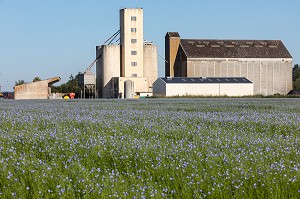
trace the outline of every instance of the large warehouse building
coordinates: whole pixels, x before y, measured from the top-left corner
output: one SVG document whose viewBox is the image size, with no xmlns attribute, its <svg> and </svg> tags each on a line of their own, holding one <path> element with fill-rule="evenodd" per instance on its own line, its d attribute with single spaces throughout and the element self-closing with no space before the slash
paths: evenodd
<svg viewBox="0 0 300 199">
<path fill-rule="evenodd" d="M 227 77 L 245 77 L 253 83 L 253 94 L 258 95 L 262 95 L 287 94 L 292 88 L 292 57 L 284 45 L 281 40 L 214 40 L 192 39 L 181 39 L 177 32 L 167 32 L 165 39 L 165 59 L 166 57 L 165 74 L 166 77 L 218 77 L 222 78 Z"/>
<path fill-rule="evenodd" d="M 101 98 L 111 98 L 124 97 L 127 89 L 127 97 L 131 97 L 134 95 L 143 95 L 141 94 L 151 95 L 153 82 L 157 79 L 158 75 L 157 58 L 157 47 L 151 42 L 144 41 L 143 26 L 143 8 L 136 8 L 130 9 L 126 8 L 120 10 L 120 45 L 104 45 L 96 47 L 96 57 L 100 57 L 96 64 L 96 86 L 98 90 L 98 96 Z"/>
</svg>

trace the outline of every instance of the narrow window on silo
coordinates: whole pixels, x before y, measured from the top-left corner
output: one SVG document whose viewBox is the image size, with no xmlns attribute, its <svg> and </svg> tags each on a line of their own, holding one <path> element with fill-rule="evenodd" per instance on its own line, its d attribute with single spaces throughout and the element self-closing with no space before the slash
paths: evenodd
<svg viewBox="0 0 300 199">
<path fill-rule="evenodd" d="M 137 43 L 137 39 L 131 39 L 131 43 Z"/>
<path fill-rule="evenodd" d="M 131 28 L 131 32 L 136 32 L 136 28 Z"/>
<path fill-rule="evenodd" d="M 136 19 L 136 16 L 131 16 L 131 21 L 136 21 L 137 17 Z"/>
<path fill-rule="evenodd" d="M 137 51 L 131 51 L 131 55 L 137 55 Z"/>
<path fill-rule="evenodd" d="M 137 66 L 137 62 L 131 62 L 131 66 L 136 67 Z"/>
</svg>

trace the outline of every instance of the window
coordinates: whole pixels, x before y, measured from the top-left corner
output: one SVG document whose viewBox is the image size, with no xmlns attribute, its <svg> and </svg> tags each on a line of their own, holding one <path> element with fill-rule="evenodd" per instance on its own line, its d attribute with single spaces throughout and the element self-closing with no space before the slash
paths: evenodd
<svg viewBox="0 0 300 199">
<path fill-rule="evenodd" d="M 136 19 L 136 16 L 131 16 L 131 21 L 136 21 L 137 17 Z"/>
<path fill-rule="evenodd" d="M 137 62 L 131 62 L 131 66 L 135 67 L 136 65 L 137 67 Z"/>
<path fill-rule="evenodd" d="M 132 74 L 131 76 L 133 77 L 137 77 L 137 74 Z"/>
<path fill-rule="evenodd" d="M 137 43 L 137 39 L 131 39 L 131 43 Z"/>
<path fill-rule="evenodd" d="M 131 51 L 131 55 L 137 55 L 137 51 Z"/>
<path fill-rule="evenodd" d="M 131 32 L 136 32 L 136 28 L 131 28 Z"/>
</svg>

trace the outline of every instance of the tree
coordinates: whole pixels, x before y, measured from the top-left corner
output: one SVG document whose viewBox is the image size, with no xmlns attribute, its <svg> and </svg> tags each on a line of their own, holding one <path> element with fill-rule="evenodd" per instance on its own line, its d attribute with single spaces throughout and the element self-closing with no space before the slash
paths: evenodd
<svg viewBox="0 0 300 199">
<path fill-rule="evenodd" d="M 33 80 L 33 82 L 41 81 L 40 77 L 35 77 Z"/>
<path fill-rule="evenodd" d="M 293 80 L 294 81 L 298 78 L 300 77 L 300 65 L 299 64 L 295 64 L 293 68 L 292 74 Z"/>
<path fill-rule="evenodd" d="M 15 86 L 21 85 L 26 83 L 25 82 L 24 80 L 23 80 L 17 80 L 19 81 L 15 81 Z"/>
<path fill-rule="evenodd" d="M 69 93 L 73 92 L 79 94 L 80 92 L 80 87 L 78 85 L 78 75 L 74 78 L 72 74 L 71 74 L 69 78 L 69 81 L 68 82 L 56 87 L 57 86 L 52 86 L 51 88 L 52 92 L 57 93 Z"/>
<path fill-rule="evenodd" d="M 293 68 L 292 74 L 293 82 L 293 90 L 300 90 L 300 66 L 299 64 L 295 64 Z"/>
</svg>

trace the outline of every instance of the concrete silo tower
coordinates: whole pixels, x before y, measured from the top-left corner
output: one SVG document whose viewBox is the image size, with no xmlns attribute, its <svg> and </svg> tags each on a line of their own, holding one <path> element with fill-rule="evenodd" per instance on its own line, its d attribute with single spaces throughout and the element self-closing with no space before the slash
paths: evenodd
<svg viewBox="0 0 300 199">
<path fill-rule="evenodd" d="M 144 96 L 148 96 L 152 95 L 153 82 L 157 79 L 158 75 L 157 54 L 157 47 L 151 42 L 144 41 L 143 18 L 143 8 L 125 8 L 120 10 L 120 45 L 114 45 L 113 44 L 98 46 L 96 49 L 97 56 L 101 55 L 101 57 L 97 63 L 97 85 L 99 97 L 106 98 L 124 97 L 125 92 L 124 87 L 127 80 L 131 81 L 134 87 L 132 88 L 134 95 Z"/>
<path fill-rule="evenodd" d="M 143 8 L 126 8 L 120 10 L 120 33 L 121 55 L 121 77 L 143 77 Z"/>
</svg>

